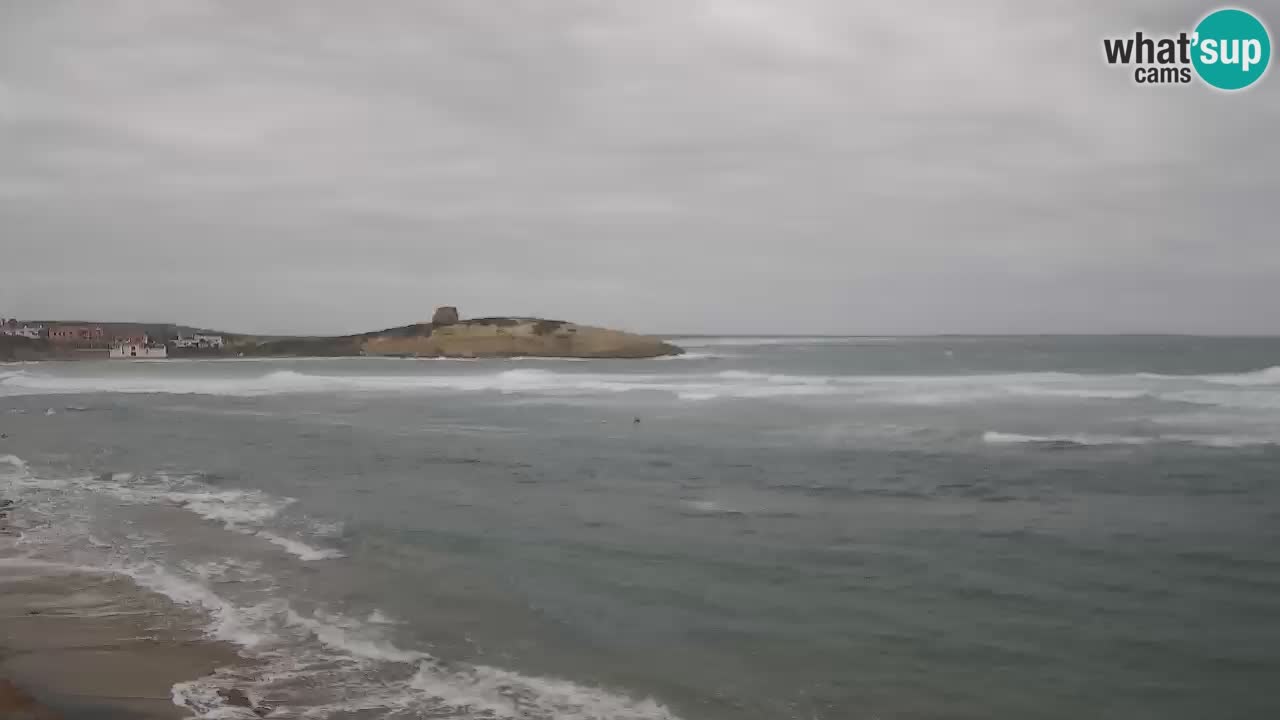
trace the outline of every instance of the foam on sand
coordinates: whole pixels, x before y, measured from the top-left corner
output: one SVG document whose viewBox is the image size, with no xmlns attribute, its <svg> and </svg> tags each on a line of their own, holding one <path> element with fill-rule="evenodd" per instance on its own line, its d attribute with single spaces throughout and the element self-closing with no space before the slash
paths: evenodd
<svg viewBox="0 0 1280 720">
<path fill-rule="evenodd" d="M 302 717 L 324 718 L 335 714 L 374 710 L 413 716 L 502 719 L 629 720 L 675 720 L 675 716 L 660 703 L 557 679 L 530 676 L 491 666 L 445 662 L 425 652 L 401 648 L 385 636 L 387 620 L 375 617 L 363 621 L 335 614 L 298 612 L 283 600 L 240 609 L 204 589 L 171 576 L 142 577 L 151 587 L 178 602 L 204 608 L 212 614 L 212 635 L 238 643 L 249 657 L 260 661 L 250 677 L 242 671 L 224 671 L 173 687 L 174 702 L 193 708 L 202 717 L 222 717 L 226 710 L 218 690 L 233 686 L 248 688 L 250 700 L 267 697 L 288 702 Z"/>
<path fill-rule="evenodd" d="M 122 503 L 133 505 L 162 505 L 175 507 L 221 525 L 226 530 L 260 538 L 307 562 L 341 558 L 345 555 L 337 549 L 317 547 L 297 538 L 289 537 L 264 526 L 297 501 L 293 498 L 273 496 L 258 490 L 228 489 L 212 489 L 194 476 L 160 476 L 138 479 L 129 473 L 115 473 L 105 476 L 47 480 L 33 476 L 25 461 L 13 455 L 0 455 L 0 471 L 0 478 L 28 487 L 38 487 L 48 490 L 76 491 L 109 496 Z M 336 532 L 340 525 L 307 521 L 307 525 L 318 528 L 318 535 Z"/>
</svg>

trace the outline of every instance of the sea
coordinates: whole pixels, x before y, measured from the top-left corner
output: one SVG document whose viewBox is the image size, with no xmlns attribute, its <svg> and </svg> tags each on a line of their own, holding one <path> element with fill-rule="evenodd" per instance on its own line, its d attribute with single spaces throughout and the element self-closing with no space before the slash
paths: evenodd
<svg viewBox="0 0 1280 720">
<path fill-rule="evenodd" d="M 234 644 L 246 663 L 174 686 L 174 698 L 202 717 L 237 717 L 216 691 L 235 686 L 273 707 L 271 718 L 426 718 L 554 720 L 1258 719 L 1280 714 L 1280 338 L 1072 337 L 682 337 L 683 356 L 648 360 L 249 359 L 0 364 L 0 497 L 15 501 L 21 552 L 30 559 L 122 575 L 197 611 L 208 637 Z"/>
</svg>

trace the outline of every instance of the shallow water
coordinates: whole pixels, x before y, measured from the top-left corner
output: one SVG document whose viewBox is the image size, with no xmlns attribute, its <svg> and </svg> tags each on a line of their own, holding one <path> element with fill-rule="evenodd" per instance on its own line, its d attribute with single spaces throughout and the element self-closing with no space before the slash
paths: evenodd
<svg viewBox="0 0 1280 720">
<path fill-rule="evenodd" d="M 644 361 L 431 361 L 367 359 L 28 364 L 0 366 L 0 495 L 21 498 L 26 553 L 116 571 L 206 613 L 209 631 L 261 661 L 253 676 L 209 677 L 178 689 L 181 696 L 207 699 L 217 683 L 240 685 L 282 704 L 279 717 L 743 718 L 1153 718 L 1270 717 L 1280 710 L 1266 683 L 1280 672 L 1280 489 L 1280 340 L 1172 338 L 720 338 L 680 339 L 687 357 Z"/>
</svg>

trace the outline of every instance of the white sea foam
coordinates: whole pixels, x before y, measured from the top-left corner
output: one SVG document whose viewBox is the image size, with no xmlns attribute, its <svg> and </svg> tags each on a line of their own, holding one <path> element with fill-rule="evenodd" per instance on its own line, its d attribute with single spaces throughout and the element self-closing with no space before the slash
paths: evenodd
<svg viewBox="0 0 1280 720">
<path fill-rule="evenodd" d="M 1170 402 L 1248 410 L 1280 410 L 1280 393 L 1258 388 L 1247 390 L 1240 388 L 1236 389 L 1196 390 L 1180 390 L 1161 393 L 1157 395 L 1159 399 Z"/>
<path fill-rule="evenodd" d="M 69 376 L 46 370 L 19 370 L 0 379 L 0 396 L 54 393 L 139 393 L 202 394 L 241 397 L 302 393 L 496 393 L 538 397 L 567 398 L 610 396 L 625 393 L 660 394 L 691 402 L 716 399 L 779 400 L 804 401 L 808 397 L 869 404 L 933 406 L 993 402 L 1039 402 L 1062 403 L 1149 400 L 1263 410 L 1280 410 L 1280 385 L 1273 384 L 1280 371 L 1279 367 L 1239 375 L 1167 376 L 1144 374 L 1107 375 L 1043 372 L 954 375 L 834 375 L 764 372 L 735 369 L 716 372 L 687 372 L 667 364 L 667 372 L 576 372 L 566 369 L 526 367 L 479 372 L 424 370 L 408 373 L 317 374 L 293 369 L 246 375 L 181 375 L 168 372 L 123 375 L 110 372 L 91 376 Z"/>
<path fill-rule="evenodd" d="M 1070 434 L 1034 435 L 991 431 L 982 435 L 983 442 L 996 445 L 1031 444 L 1059 444 L 1083 446 L 1172 444 L 1188 444 L 1216 448 L 1237 448 L 1280 444 L 1280 439 L 1252 436 L 1177 434 L 1146 436 L 1133 436 L 1077 433 Z"/>
<path fill-rule="evenodd" d="M 481 665 L 453 668 L 433 663 L 422 663 L 410 683 L 411 687 L 422 692 L 434 702 L 421 708 L 444 714 L 450 710 L 464 709 L 473 716 L 504 718 L 554 718 L 567 720 L 675 720 L 675 714 L 652 699 L 636 699 L 556 679 L 531 677 L 498 668 Z"/>
<path fill-rule="evenodd" d="M 883 342 L 892 340 L 892 338 L 871 338 L 824 336 L 761 336 L 757 337 L 739 336 L 705 336 L 701 337 L 686 337 L 672 338 L 671 342 L 683 348 L 708 347 L 738 347 L 812 345 L 837 345 L 879 341 Z"/>
<path fill-rule="evenodd" d="M 171 689 L 171 700 L 173 704 L 196 713 L 197 717 L 209 720 L 247 720 L 258 717 L 251 709 L 228 706 L 222 694 L 226 690 L 201 679 L 196 681 L 177 683 Z M 252 704 L 257 704 L 257 699 L 252 695 L 247 695 Z"/>
<path fill-rule="evenodd" d="M 1191 380 L 1222 385 L 1245 386 L 1260 386 L 1275 385 L 1280 386 L 1280 366 L 1274 366 L 1258 370 L 1240 373 L 1224 374 L 1178 375 L 1139 373 L 1139 377 L 1161 380 Z"/>
<path fill-rule="evenodd" d="M 269 636 L 261 629 L 261 617 L 275 608 L 268 606 L 249 609 L 238 608 L 201 583 L 181 576 L 156 563 L 146 563 L 119 568 L 118 572 L 129 577 L 140 586 L 164 596 L 179 604 L 198 607 L 206 611 L 211 619 L 209 633 L 211 637 L 238 645 L 245 648 L 254 648 L 269 641 Z"/>
<path fill-rule="evenodd" d="M 367 619 L 370 624 L 379 625 L 396 625 L 400 622 L 392 618 L 379 609 L 376 609 L 371 612 Z"/>
<path fill-rule="evenodd" d="M 413 663 L 432 658 L 428 654 L 416 651 L 404 650 L 383 639 L 366 624 L 340 616 L 304 616 L 288 608 L 285 613 L 288 624 L 306 630 L 324 645 L 362 659 L 393 663 Z"/>
<path fill-rule="evenodd" d="M 1111 435 L 1068 434 L 1052 435 L 1034 435 L 989 431 L 982 435 L 983 442 L 990 444 L 1065 444 L 1086 446 L 1109 445 L 1141 445 L 1157 442 L 1158 438 L 1150 437 Z"/>
<path fill-rule="evenodd" d="M 739 515 L 744 514 L 739 510 L 716 500 L 702 499 L 697 500 L 685 500 L 681 502 L 684 507 L 697 514 L 708 515 Z"/>
<path fill-rule="evenodd" d="M 1224 435 L 1167 435 L 1162 437 L 1169 442 L 1184 443 L 1216 448 L 1241 448 L 1259 446 L 1280 445 L 1280 438 L 1271 437 Z"/>
<path fill-rule="evenodd" d="M 1141 398 L 1149 395 L 1148 391 L 1140 389 L 1131 389 L 1087 387 L 1062 387 L 1023 385 L 1012 385 L 1008 387 L 1009 394 L 1035 397 L 1056 398 L 1113 400 L 1128 400 Z"/>
<path fill-rule="evenodd" d="M 256 490 L 229 490 L 173 489 L 167 486 L 132 485 L 113 481 L 96 480 L 91 489 L 112 495 L 122 501 L 135 504 L 168 504 L 176 506 L 209 520 L 221 523 L 228 529 L 234 530 L 249 526 L 256 526 L 278 515 L 282 509 L 295 502 L 295 498 L 278 498 Z"/>
<path fill-rule="evenodd" d="M 258 490 L 228 489 L 211 489 L 189 476 L 172 477 L 161 475 L 140 482 L 130 473 L 114 473 L 107 476 L 52 480 L 42 480 L 31 475 L 25 462 L 16 456 L 2 455 L 0 464 L 16 469 L 17 473 L 0 472 L 0 477 L 19 482 L 25 487 L 37 487 L 52 490 L 68 488 L 110 496 L 123 503 L 134 505 L 170 505 L 222 525 L 227 530 L 260 538 L 307 562 L 341 558 L 345 555 L 337 549 L 317 547 L 297 538 L 286 536 L 264 526 L 297 500 L 293 498 L 273 496 Z M 341 523 L 327 523 L 304 519 L 307 525 L 316 527 L 320 534 L 341 532 Z M 110 545 L 93 536 L 87 536 L 89 544 L 101 547 Z"/>
<path fill-rule="evenodd" d="M 340 558 L 344 557 L 343 553 L 335 549 L 313 547 L 301 541 L 283 536 L 267 531 L 258 531 L 256 535 L 284 549 L 291 554 L 306 562 Z"/>
<path fill-rule="evenodd" d="M 177 502 L 184 508 L 204 518 L 224 523 L 227 527 L 234 527 L 246 524 L 259 524 L 276 516 L 283 507 L 295 501 L 291 498 L 272 498 L 258 491 L 227 490 L 212 492 L 165 492 L 158 495 Z"/>
<path fill-rule="evenodd" d="M 554 718 L 572 720 L 676 720 L 676 716 L 659 703 L 559 679 L 530 676 L 491 666 L 445 663 L 425 652 L 399 647 L 385 635 L 393 622 L 375 611 L 366 622 L 335 614 L 297 612 L 283 598 L 241 607 L 211 590 L 207 583 L 150 563 L 117 570 L 143 587 L 181 604 L 199 609 L 209 617 L 208 635 L 234 644 L 257 663 L 247 668 L 227 668 L 200 679 L 174 685 L 171 700 L 202 718 L 246 717 L 242 709 L 228 708 L 219 691 L 234 687 L 243 688 L 254 705 L 267 698 L 285 701 L 297 716 L 320 718 L 361 711 L 378 710 L 415 716 L 505 719 Z M 407 665 L 412 674 L 405 680 L 389 680 L 381 668 Z"/>
<path fill-rule="evenodd" d="M 27 463 L 20 457 L 10 454 L 0 455 L 0 463 L 6 464 L 12 468 L 12 472 L 22 476 L 29 475 L 29 469 Z"/>
<path fill-rule="evenodd" d="M 1280 366 L 1275 366 L 1252 372 L 1233 374 L 1203 376 L 1205 380 L 1212 383 L 1243 386 L 1276 385 L 1280 385 Z"/>
<path fill-rule="evenodd" d="M 232 687 L 244 688 L 253 704 L 266 697 L 288 700 L 294 712 L 304 717 L 327 717 L 336 713 L 383 709 L 430 716 L 446 712 L 452 718 L 558 718 L 570 720 L 675 720 L 675 716 L 659 703 L 557 679 L 528 676 L 491 666 L 444 663 L 426 652 L 400 647 L 385 635 L 395 622 L 375 610 L 365 622 L 338 614 L 297 612 L 283 597 L 252 605 L 238 605 L 210 588 L 207 567 L 177 571 L 149 562 L 106 569 L 130 577 L 140 586 L 207 614 L 209 637 L 233 643 L 258 662 L 250 668 L 221 670 L 205 678 L 177 684 L 172 690 L 172 701 L 204 718 L 242 717 L 242 711 L 227 707 L 219 691 Z M 378 680 L 384 666 L 409 666 L 413 673 L 407 681 Z"/>
</svg>

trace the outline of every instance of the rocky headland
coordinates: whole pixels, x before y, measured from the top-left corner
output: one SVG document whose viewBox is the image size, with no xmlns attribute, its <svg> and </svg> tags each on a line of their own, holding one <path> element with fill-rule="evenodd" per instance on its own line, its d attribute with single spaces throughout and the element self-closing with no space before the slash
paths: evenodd
<svg viewBox="0 0 1280 720">
<path fill-rule="evenodd" d="M 657 337 L 555 320 L 527 317 L 492 317 L 463 319 L 455 306 L 438 307 L 430 321 L 359 334 L 336 336 L 259 336 L 197 329 L 175 325 L 148 325 L 148 334 L 161 340 L 195 332 L 219 335 L 226 341 L 222 347 L 196 349 L 170 348 L 169 357 L 330 357 L 365 356 L 478 358 L 535 357 L 639 359 L 682 354 L 682 349 Z M 106 349 L 88 349 L 58 345 L 46 339 L 0 336 L 0 362 L 47 360 L 86 360 L 106 358 Z"/>
<path fill-rule="evenodd" d="M 477 358 L 526 357 L 611 358 L 648 358 L 680 354 L 681 349 L 656 337 L 556 320 L 522 317 L 496 317 L 461 319 L 456 307 L 446 306 L 437 309 L 431 321 L 356 335 L 324 338 L 286 338 L 263 340 L 239 337 L 231 343 L 231 349 L 248 355 L 321 356 L 369 355 L 374 356 Z"/>
</svg>

